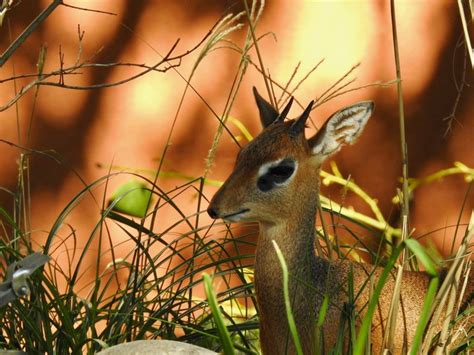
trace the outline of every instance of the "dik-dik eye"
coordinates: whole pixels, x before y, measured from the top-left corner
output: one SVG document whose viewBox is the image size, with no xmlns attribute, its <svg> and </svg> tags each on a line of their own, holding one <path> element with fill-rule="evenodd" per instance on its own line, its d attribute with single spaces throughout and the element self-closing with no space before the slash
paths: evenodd
<svg viewBox="0 0 474 355">
<path fill-rule="evenodd" d="M 282 160 L 266 164 L 262 166 L 259 170 L 259 177 L 257 181 L 257 186 L 261 191 L 265 192 L 282 185 L 285 185 L 290 179 L 293 176 L 296 169 L 296 162 L 291 159 L 287 158 Z"/>
</svg>

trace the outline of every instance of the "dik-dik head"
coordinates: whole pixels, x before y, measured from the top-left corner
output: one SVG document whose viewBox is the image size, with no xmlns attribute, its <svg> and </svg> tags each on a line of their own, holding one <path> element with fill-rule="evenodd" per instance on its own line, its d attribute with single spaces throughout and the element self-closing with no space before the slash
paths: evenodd
<svg viewBox="0 0 474 355">
<path fill-rule="evenodd" d="M 280 113 L 261 97 L 254 87 L 254 93 L 264 130 L 239 152 L 233 172 L 214 196 L 208 208 L 209 215 L 213 218 L 221 218 L 231 222 L 252 220 L 267 223 L 276 223 L 280 220 L 291 218 L 308 204 L 314 209 L 318 200 L 319 186 L 319 173 L 321 165 L 326 158 L 339 150 L 343 144 L 352 144 L 362 131 L 374 108 L 373 102 L 360 102 L 334 113 L 313 137 L 306 139 L 304 132 L 306 122 L 313 106 L 313 101 L 296 120 L 285 120 L 292 103 L 292 99 Z"/>
</svg>

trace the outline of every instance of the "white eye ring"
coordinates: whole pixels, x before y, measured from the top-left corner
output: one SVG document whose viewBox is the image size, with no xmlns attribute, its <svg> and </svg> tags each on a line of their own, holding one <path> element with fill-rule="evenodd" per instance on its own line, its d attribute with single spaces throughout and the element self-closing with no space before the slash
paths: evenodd
<svg viewBox="0 0 474 355">
<path fill-rule="evenodd" d="M 281 158 L 277 160 L 262 164 L 258 170 L 257 179 L 268 173 L 270 169 L 276 167 L 284 160 L 289 158 L 284 157 L 286 158 Z M 288 184 L 293 178 L 294 177 L 298 167 L 298 163 L 296 160 L 290 159 L 293 161 L 294 165 L 294 170 L 292 174 L 288 179 L 281 183 L 274 183 L 278 186 L 284 186 Z"/>
</svg>

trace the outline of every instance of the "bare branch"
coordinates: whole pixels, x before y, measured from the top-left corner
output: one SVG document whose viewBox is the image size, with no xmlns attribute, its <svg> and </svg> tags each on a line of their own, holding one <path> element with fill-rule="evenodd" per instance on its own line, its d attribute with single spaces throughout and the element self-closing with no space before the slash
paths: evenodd
<svg viewBox="0 0 474 355">
<path fill-rule="evenodd" d="M 109 15 L 116 16 L 118 15 L 115 13 L 105 11 L 101 10 L 92 9 L 80 7 L 72 5 L 66 4 L 67 3 L 62 3 L 63 6 L 78 10 L 92 12 Z"/>
<path fill-rule="evenodd" d="M 452 109 L 450 113 L 441 120 L 447 121 L 447 126 L 444 134 L 445 138 L 452 129 L 454 123 L 457 122 L 458 124 L 462 124 L 457 120 L 456 115 L 461 98 L 462 95 L 466 86 L 470 86 L 468 85 L 466 76 L 467 72 L 468 63 L 467 62 L 467 50 L 462 45 L 463 41 L 461 37 L 454 51 L 452 63 L 453 68 L 453 81 L 456 88 L 456 97 L 454 101 Z M 459 48 L 463 48 L 464 52 L 463 63 L 460 83 L 457 82 L 456 74 L 455 70 L 456 62 L 456 54 Z"/>
<path fill-rule="evenodd" d="M 34 19 L 30 24 L 17 38 L 7 49 L 0 57 L 0 67 L 2 67 L 11 56 L 21 45 L 29 36 L 56 8 L 58 6 L 62 4 L 62 0 L 53 0 L 53 2 Z"/>
<path fill-rule="evenodd" d="M 0 84 L 5 82 L 12 81 L 22 78 L 37 78 L 23 87 L 13 98 L 4 105 L 0 107 L 0 112 L 5 111 L 13 105 L 26 93 L 35 86 L 52 86 L 75 90 L 87 90 L 111 87 L 120 85 L 136 79 L 152 71 L 165 72 L 173 68 L 180 66 L 182 58 L 196 50 L 209 36 L 213 32 L 211 30 L 192 48 L 183 53 L 172 56 L 179 42 L 178 38 L 166 55 L 162 56 L 162 59 L 154 65 L 150 66 L 138 63 L 90 63 L 90 59 L 78 64 L 77 60 L 74 66 L 68 67 L 64 67 L 64 55 L 60 49 L 59 57 L 60 69 L 47 73 L 43 73 L 40 77 L 36 74 L 15 75 L 6 79 L 0 80 Z M 136 74 L 121 80 L 110 83 L 103 83 L 92 85 L 70 85 L 66 84 L 65 79 L 69 76 L 83 74 L 78 70 L 93 68 L 100 68 L 119 67 L 124 66 L 140 68 L 145 69 Z M 80 31 L 80 27 L 78 27 L 79 51 L 82 52 L 82 40 L 85 33 Z M 59 76 L 58 82 L 51 81 L 51 79 Z M 77 58 L 80 59 L 80 52 Z"/>
<path fill-rule="evenodd" d="M 140 64 L 111 63 L 103 64 L 96 64 L 84 63 L 80 65 L 69 68 L 64 68 L 64 55 L 60 49 L 59 55 L 60 61 L 60 69 L 51 73 L 42 75 L 42 76 L 26 85 L 16 94 L 16 96 L 3 106 L 0 106 L 0 112 L 4 111 L 14 104 L 27 92 L 33 87 L 42 85 L 45 86 L 54 86 L 68 89 L 81 90 L 86 90 L 111 87 L 120 85 L 138 78 L 152 71 L 157 71 L 164 72 L 172 68 L 179 66 L 181 62 L 179 56 L 175 57 L 178 63 L 169 64 L 169 57 L 179 42 L 179 38 L 174 44 L 166 56 L 156 64 L 150 67 Z M 110 83 L 106 83 L 91 85 L 85 85 L 81 86 L 77 85 L 69 85 L 65 84 L 65 76 L 67 75 L 76 74 L 77 69 L 96 67 L 103 67 L 126 66 L 133 66 L 147 68 L 139 73 L 122 80 Z M 60 81 L 56 82 L 47 81 L 47 79 L 58 76 Z M 168 67 L 158 69 L 158 67 L 168 62 Z M 16 76 L 5 80 L 16 80 L 20 76 Z"/>
</svg>

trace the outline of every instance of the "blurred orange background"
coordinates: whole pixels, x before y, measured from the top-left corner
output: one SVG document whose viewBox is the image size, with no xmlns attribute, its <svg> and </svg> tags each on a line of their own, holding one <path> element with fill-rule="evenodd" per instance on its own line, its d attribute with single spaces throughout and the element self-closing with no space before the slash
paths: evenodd
<svg viewBox="0 0 474 355">
<path fill-rule="evenodd" d="M 171 135 L 171 143 L 164 160 L 163 171 L 174 171 L 197 177 L 204 173 L 205 161 L 219 123 L 208 107 L 222 115 L 241 56 L 222 42 L 220 48 L 209 53 L 198 66 L 190 83 L 201 97 L 189 89 L 178 111 L 188 78 L 203 47 L 184 57 L 176 70 L 152 72 L 119 86 L 93 90 L 76 90 L 41 85 L 35 102 L 35 90 L 31 90 L 9 109 L 0 112 L 0 138 L 32 149 L 56 151 L 64 164 L 36 154 L 31 157 L 31 229 L 34 240 L 41 245 L 59 213 L 84 186 L 78 175 L 88 184 L 106 174 L 111 163 L 126 170 L 138 168 L 156 170 L 176 115 L 177 120 Z M 460 95 L 457 88 L 472 75 L 469 65 L 465 66 L 465 53 L 457 5 L 451 1 L 407 1 L 396 1 L 396 9 L 404 93 L 410 177 L 420 178 L 451 166 L 456 160 L 474 168 L 474 122 L 471 117 L 474 109 L 473 89 L 465 85 Z M 111 0 L 89 1 L 69 0 L 66 4 L 110 12 L 116 15 L 84 11 L 60 5 L 0 69 L 0 79 L 25 74 L 34 74 L 41 45 L 48 47 L 44 73 L 60 68 L 59 49 L 64 55 L 64 67 L 74 65 L 79 53 L 78 24 L 84 33 L 80 59 L 98 63 L 135 63 L 153 65 L 180 39 L 174 54 L 184 53 L 195 46 L 223 15 L 243 11 L 242 1 L 221 0 L 153 1 Z M 266 2 L 262 17 L 256 29 L 257 37 L 270 32 L 258 42 L 264 65 L 274 80 L 284 86 L 300 62 L 294 84 L 324 57 L 324 61 L 294 94 L 301 106 L 319 96 L 356 64 L 361 63 L 351 76 L 358 79 L 350 88 L 396 79 L 392 38 L 389 1 L 295 1 L 273 0 Z M 375 100 L 376 110 L 364 134 L 355 146 L 343 149 L 334 159 L 344 177 L 350 176 L 371 196 L 377 199 L 382 212 L 392 222 L 398 221 L 399 211 L 391 200 L 400 184 L 401 162 L 397 94 L 395 84 L 387 87 L 372 86 L 339 96 L 313 111 L 312 120 L 318 128 L 331 113 L 358 100 Z M 446 256 L 449 252 L 458 218 L 464 229 L 474 205 L 474 195 L 462 176 L 457 175 L 415 189 L 411 210 L 411 227 L 416 229 L 414 235 L 435 244 Z M 267 97 L 262 76 L 253 65 L 249 65 L 230 113 L 256 135 L 260 129 L 257 111 L 251 92 L 253 84 Z M 8 11 L 1 32 L 0 48 L 2 52 L 51 1 L 24 1 Z M 92 85 L 119 81 L 139 72 L 136 67 L 112 67 L 80 70 L 80 75 L 64 76 L 65 83 L 71 85 Z M 85 199 L 73 212 L 68 221 L 81 241 L 90 234 L 99 217 L 100 209 L 92 199 Z M 19 149 L 2 143 L 0 147 L 0 186 L 10 190 L 17 189 Z M 225 130 L 209 178 L 223 181 L 231 171 L 238 147 Z M 339 188 L 326 188 L 322 193 L 361 212 L 371 213 L 367 206 L 350 194 L 342 197 Z M 20 88 L 33 79 L 23 78 L 0 84 L 0 106 L 6 105 Z M 196 208 L 196 195 L 188 194 L 176 199 L 184 213 L 193 214 Z M 247 20 L 242 16 L 243 27 L 229 35 L 229 39 L 243 47 L 248 29 Z M 177 217 L 175 212 L 161 211 L 157 228 L 171 224 Z M 159 178 L 158 185 L 167 191 L 180 183 L 179 179 Z M 0 206 L 10 211 L 14 201 L 9 194 L 0 192 Z M 110 225 L 115 244 L 128 238 L 118 227 Z M 119 177 L 110 182 L 109 192 L 125 181 Z M 448 117 L 455 107 L 455 119 L 448 133 Z M 205 196 L 211 197 L 216 187 L 206 185 Z M 251 61 L 259 63 L 253 48 L 249 53 Z M 295 105 L 289 116 L 294 117 L 302 110 Z M 26 138 L 30 117 L 32 121 L 31 138 Z M 239 130 L 229 122 L 229 129 L 238 136 Z"/>
</svg>

